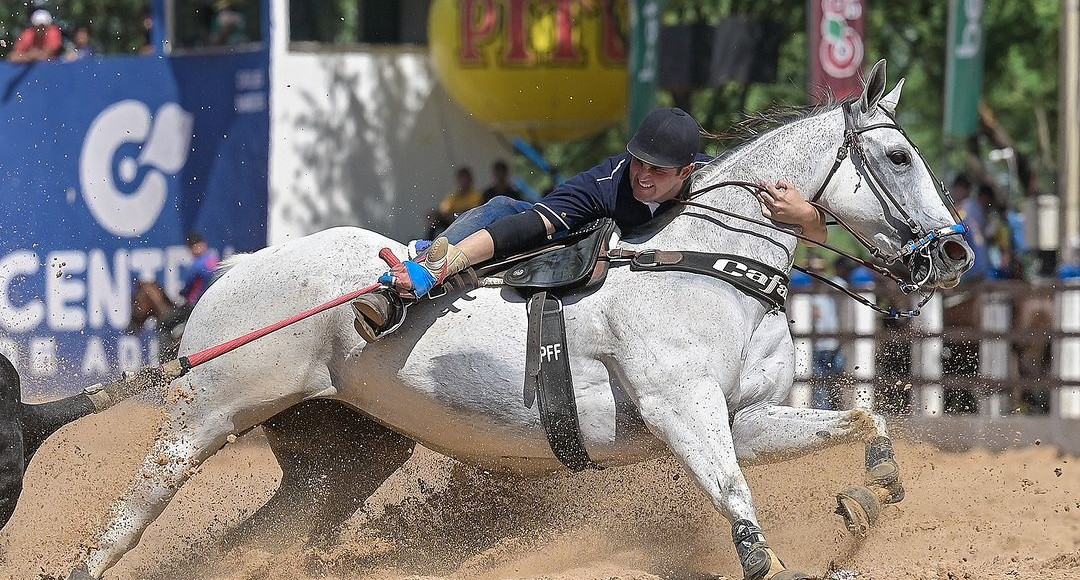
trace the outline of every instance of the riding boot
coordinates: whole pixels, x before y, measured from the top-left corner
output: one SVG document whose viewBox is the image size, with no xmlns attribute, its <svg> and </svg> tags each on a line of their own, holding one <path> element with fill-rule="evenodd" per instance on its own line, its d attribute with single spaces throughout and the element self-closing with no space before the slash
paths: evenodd
<svg viewBox="0 0 1080 580">
<path fill-rule="evenodd" d="M 355 317 L 354 327 L 358 334 L 368 343 L 375 342 L 380 338 L 396 329 L 403 319 L 405 308 L 401 298 L 391 289 L 383 288 L 361 295 L 352 302 Z"/>
</svg>

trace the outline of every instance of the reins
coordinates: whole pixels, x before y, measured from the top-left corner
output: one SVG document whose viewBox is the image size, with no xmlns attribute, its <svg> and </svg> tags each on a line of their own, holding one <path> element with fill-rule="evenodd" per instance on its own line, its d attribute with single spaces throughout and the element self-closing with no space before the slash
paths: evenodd
<svg viewBox="0 0 1080 580">
<path fill-rule="evenodd" d="M 819 242 L 801 234 L 767 221 L 746 216 L 693 200 L 705 193 L 722 187 L 738 187 L 755 196 L 766 189 L 761 185 L 745 181 L 723 181 L 688 193 L 685 197 L 673 200 L 681 205 L 703 209 L 783 233 L 816 245 L 853 261 L 896 283 L 904 294 L 918 293 L 922 298 L 915 308 L 908 310 L 885 308 L 819 274 L 795 264 L 791 266 L 890 318 L 906 318 L 918 316 L 935 291 L 932 287 L 928 293 L 922 290 L 932 274 L 933 262 L 930 250 L 934 243 L 949 235 L 962 235 L 966 230 L 957 212 L 949 191 L 937 177 L 918 149 L 887 109 L 877 106 L 892 121 L 860 127 L 855 125 L 852 101 L 842 104 L 845 123 L 844 140 L 838 149 L 833 165 L 816 193 L 808 200 L 810 204 L 848 232 L 867 250 L 875 261 L 867 260 L 824 242 Z M 860 134 L 879 128 L 895 129 L 906 139 L 938 186 L 943 201 L 956 223 L 927 232 L 913 220 L 898 199 L 889 192 L 881 178 L 866 160 L 866 154 L 859 140 Z M 886 205 L 895 209 L 911 231 L 911 238 L 896 253 L 886 254 L 839 216 L 817 202 L 845 160 L 850 160 L 861 181 L 866 181 L 873 194 Z M 906 280 L 892 271 L 889 267 L 898 262 L 909 262 L 905 265 L 912 274 L 915 256 L 929 261 L 926 275 L 920 280 Z M 623 252 L 612 257 L 629 257 Z M 763 238 L 759 233 L 749 232 Z"/>
</svg>

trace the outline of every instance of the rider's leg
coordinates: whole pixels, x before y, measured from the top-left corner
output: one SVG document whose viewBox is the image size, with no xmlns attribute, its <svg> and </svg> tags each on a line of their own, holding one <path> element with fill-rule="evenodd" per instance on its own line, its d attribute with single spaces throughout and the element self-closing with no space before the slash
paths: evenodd
<svg viewBox="0 0 1080 580">
<path fill-rule="evenodd" d="M 441 282 L 437 272 L 455 273 L 469 266 L 467 257 L 456 249 L 453 245 L 504 217 L 528 210 L 533 204 L 503 196 L 497 196 L 488 202 L 461 214 L 439 239 L 445 241 L 441 243 L 434 243 L 427 251 L 417 258 Z M 400 323 L 405 307 L 393 289 L 385 288 L 361 296 L 353 302 L 355 317 L 354 326 L 358 334 L 370 343 L 390 332 Z"/>
<path fill-rule="evenodd" d="M 446 230 L 442 232 L 441 237 L 446 237 L 451 244 L 457 244 L 470 235 L 490 225 L 503 217 L 523 212 L 531 208 L 534 204 L 504 196 L 496 196 L 486 203 L 462 213 Z"/>
<path fill-rule="evenodd" d="M 385 287 L 358 297 L 352 304 L 355 312 L 354 327 L 359 335 L 370 343 L 393 331 L 403 319 L 405 305 L 395 289 L 398 280 L 397 276 L 407 276 L 410 284 L 421 284 L 421 277 L 426 277 L 428 286 L 413 290 L 417 296 L 424 296 L 434 287 L 441 285 L 447 277 L 470 267 L 469 257 L 447 241 L 446 237 L 440 237 L 434 242 L 420 263 L 409 261 L 403 264 L 391 255 L 384 257 L 393 270 L 379 278 Z"/>
</svg>

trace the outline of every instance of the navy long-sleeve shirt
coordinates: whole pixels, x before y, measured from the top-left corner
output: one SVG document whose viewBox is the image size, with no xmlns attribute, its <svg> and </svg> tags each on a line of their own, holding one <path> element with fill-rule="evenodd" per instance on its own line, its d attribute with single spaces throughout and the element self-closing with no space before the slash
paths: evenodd
<svg viewBox="0 0 1080 580">
<path fill-rule="evenodd" d="M 581 173 L 557 186 L 553 191 L 534 205 L 533 209 L 553 224 L 558 232 L 568 230 L 572 231 L 593 220 L 605 217 L 613 218 L 620 229 L 626 231 L 643 224 L 672 203 L 652 204 L 639 201 L 634 198 L 631 186 L 629 168 L 632 157 L 628 152 L 609 158 L 591 169 Z M 695 159 L 695 165 L 699 166 L 714 159 L 704 154 L 698 154 Z"/>
</svg>

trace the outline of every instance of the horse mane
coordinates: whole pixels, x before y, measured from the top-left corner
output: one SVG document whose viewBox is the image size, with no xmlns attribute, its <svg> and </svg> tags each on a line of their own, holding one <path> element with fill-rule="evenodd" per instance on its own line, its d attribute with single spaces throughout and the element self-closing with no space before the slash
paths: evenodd
<svg viewBox="0 0 1080 580">
<path fill-rule="evenodd" d="M 779 104 L 770 106 L 763 110 L 750 113 L 744 113 L 743 118 L 733 124 L 725 131 L 716 134 L 707 132 L 702 133 L 706 138 L 714 141 L 722 150 L 717 159 L 727 157 L 744 146 L 776 128 L 821 114 L 837 108 L 852 99 L 836 99 L 832 92 L 827 92 L 824 102 L 814 105 L 801 105 Z"/>
</svg>

